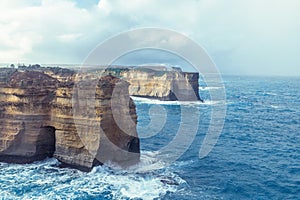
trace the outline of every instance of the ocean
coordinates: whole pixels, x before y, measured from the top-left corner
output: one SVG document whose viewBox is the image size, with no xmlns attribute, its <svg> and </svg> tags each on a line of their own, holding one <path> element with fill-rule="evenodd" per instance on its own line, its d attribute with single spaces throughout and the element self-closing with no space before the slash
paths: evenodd
<svg viewBox="0 0 300 200">
<path fill-rule="evenodd" d="M 300 198 L 300 77 L 262 77 L 240 76 L 224 76 L 227 112 L 223 131 L 212 151 L 204 158 L 199 159 L 199 150 L 206 135 L 211 118 L 211 109 L 219 103 L 211 100 L 209 94 L 212 90 L 216 91 L 221 88 L 204 86 L 199 88 L 200 95 L 205 99 L 205 103 L 189 102 L 182 104 L 175 102 L 163 102 L 141 98 L 134 98 L 137 107 L 138 121 L 138 132 L 141 138 L 141 163 L 129 169 L 124 170 L 110 164 L 96 167 L 90 172 L 82 172 L 78 170 L 58 167 L 59 163 L 56 159 L 52 158 L 30 164 L 23 165 L 0 163 L 0 199 L 150 199 L 170 199 L 174 200 L 191 199 L 286 199 L 295 200 Z M 182 109 L 188 109 L 188 112 L 199 112 L 200 120 L 196 120 L 192 117 L 188 118 L 188 126 L 197 127 L 197 132 L 190 145 L 186 149 L 172 148 L 169 152 L 164 148 L 177 137 L 178 129 L 183 124 Z M 182 151 L 182 156 L 172 162 L 167 164 L 158 156 L 163 149 L 169 155 Z M 181 135 L 179 141 L 186 142 L 186 138 Z M 186 131 L 186 137 L 191 135 Z"/>
</svg>

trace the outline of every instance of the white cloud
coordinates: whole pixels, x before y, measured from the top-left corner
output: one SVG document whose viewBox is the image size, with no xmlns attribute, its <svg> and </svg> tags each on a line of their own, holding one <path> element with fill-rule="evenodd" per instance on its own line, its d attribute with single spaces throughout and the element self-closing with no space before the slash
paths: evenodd
<svg viewBox="0 0 300 200">
<path fill-rule="evenodd" d="M 57 39 L 62 42 L 74 42 L 83 34 L 78 33 L 80 34 L 64 34 L 57 36 Z"/>
<path fill-rule="evenodd" d="M 271 73 L 275 67 L 276 74 L 288 71 L 288 66 L 299 67 L 297 55 L 299 51 L 300 41 L 299 15 L 300 2 L 296 0 L 269 0 L 261 1 L 257 0 L 241 1 L 198 0 L 182 1 L 166 0 L 162 1 L 154 0 L 131 0 L 130 2 L 122 0 L 101 0 L 88 10 L 77 6 L 77 0 L 35 0 L 31 1 L 21 0 L 12 0 L 8 1 L 0 1 L 0 62 L 80 63 L 97 44 L 118 32 L 140 27 L 159 27 L 172 29 L 187 35 L 205 47 L 223 72 L 241 72 L 252 73 L 257 70 L 262 73 Z M 282 65 L 287 65 L 281 70 Z M 174 42 L 178 42 L 175 38 Z"/>
<path fill-rule="evenodd" d="M 0 25 L 1 29 L 0 36 L 0 62 L 51 62 L 51 60 L 43 60 L 44 57 L 51 57 L 50 54 L 53 54 L 53 57 L 57 56 L 62 58 L 64 56 L 68 59 L 73 59 L 67 55 L 54 55 L 57 51 L 54 49 L 63 49 L 67 48 L 64 43 L 67 41 L 75 40 L 86 30 L 92 18 L 87 10 L 80 9 L 75 7 L 75 3 L 68 1 L 63 1 L 43 0 L 39 5 L 25 4 L 24 1 L 13 1 L 8 5 L 2 5 L 0 11 Z M 45 56 L 38 57 L 34 55 L 41 55 L 45 53 Z M 41 52 L 37 52 L 37 48 Z M 35 61 L 30 59 L 37 59 Z"/>
</svg>

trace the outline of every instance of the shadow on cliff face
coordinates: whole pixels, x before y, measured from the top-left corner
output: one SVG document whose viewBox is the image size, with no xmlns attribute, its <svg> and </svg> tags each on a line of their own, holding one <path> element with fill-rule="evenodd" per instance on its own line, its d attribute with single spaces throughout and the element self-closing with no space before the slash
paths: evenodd
<svg viewBox="0 0 300 200">
<path fill-rule="evenodd" d="M 128 147 L 128 151 L 131 152 L 136 153 L 140 153 L 140 141 L 138 137 L 135 137 L 131 136 L 131 140 L 129 141 L 127 145 Z"/>
<path fill-rule="evenodd" d="M 48 157 L 53 157 L 55 150 L 55 128 L 51 126 L 40 127 L 40 130 L 35 130 L 40 132 L 38 134 L 33 140 L 29 139 L 30 135 L 26 131 L 26 127 L 23 122 L 23 129 L 16 135 L 14 140 L 9 145 L 7 149 L 1 153 L 0 157 L 0 161 L 12 163 L 22 164 L 27 163 L 31 163 L 35 161 L 42 160 Z"/>
<path fill-rule="evenodd" d="M 55 127 L 51 126 L 43 126 L 45 127 L 41 127 L 38 137 L 36 145 L 36 153 L 38 154 L 40 153 L 47 157 L 53 157 L 53 155 L 55 151 L 55 142 L 56 144 L 55 137 L 55 131 L 56 131 Z"/>
</svg>

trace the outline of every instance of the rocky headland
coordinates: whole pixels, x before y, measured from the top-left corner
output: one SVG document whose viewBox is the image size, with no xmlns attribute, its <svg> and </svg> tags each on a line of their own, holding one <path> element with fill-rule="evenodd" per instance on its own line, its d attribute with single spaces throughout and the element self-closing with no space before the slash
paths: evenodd
<svg viewBox="0 0 300 200">
<path fill-rule="evenodd" d="M 54 157 L 61 161 L 62 165 L 76 168 L 87 171 L 94 166 L 108 162 L 112 162 L 125 167 L 138 163 L 140 156 L 140 145 L 136 129 L 137 117 L 134 103 L 129 95 L 148 97 L 163 100 L 201 100 L 198 93 L 198 73 L 184 73 L 177 70 L 173 71 L 154 71 L 142 69 L 130 70 L 126 68 L 118 69 L 111 68 L 99 71 L 91 70 L 84 72 L 77 72 L 73 70 L 55 67 L 36 67 L 0 68 L 0 161 L 14 163 L 28 163 L 50 157 Z"/>
<path fill-rule="evenodd" d="M 166 101 L 202 101 L 199 95 L 199 82 L 199 73 L 189 72 L 182 72 L 180 68 L 172 68 L 160 67 L 160 68 L 148 66 L 149 67 L 144 67 L 128 68 L 124 68 L 118 67 L 105 69 L 104 74 L 111 74 L 115 76 L 123 79 L 130 83 L 129 87 L 129 91 L 130 95 L 140 97 L 152 98 L 161 100 Z"/>
</svg>

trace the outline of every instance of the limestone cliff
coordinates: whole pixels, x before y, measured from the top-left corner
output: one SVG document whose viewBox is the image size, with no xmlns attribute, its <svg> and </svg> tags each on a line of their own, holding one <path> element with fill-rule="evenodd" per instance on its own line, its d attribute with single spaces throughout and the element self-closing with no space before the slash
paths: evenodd
<svg viewBox="0 0 300 200">
<path fill-rule="evenodd" d="M 37 65 L 29 67 L 22 67 L 18 69 L 0 68 L 0 161 L 26 163 L 53 156 L 59 160 L 65 165 L 89 171 L 93 166 L 110 161 L 123 166 L 133 165 L 139 161 L 140 146 L 138 136 L 136 131 L 137 117 L 134 103 L 129 95 L 160 99 L 161 100 L 177 100 L 186 101 L 201 100 L 198 91 L 198 73 L 189 73 L 178 70 L 155 70 L 147 68 L 108 68 L 100 70 L 88 70 L 84 72 L 77 72 L 73 70 L 51 67 L 44 68 Z"/>
<path fill-rule="evenodd" d="M 1 76 L 2 80 L 0 90 L 0 102 L 1 106 L 0 117 L 0 160 L 11 162 L 24 163 L 42 159 L 48 156 L 52 156 L 55 149 L 55 136 L 53 127 L 49 127 L 51 119 L 49 114 L 51 111 L 50 103 L 55 97 L 55 92 L 58 82 L 56 79 L 39 72 L 29 72 L 7 71 L 7 77 Z"/>
<path fill-rule="evenodd" d="M 131 95 L 136 96 L 151 98 L 167 101 L 177 101 L 175 100 L 184 101 L 194 101 L 201 100 L 199 94 L 198 90 L 199 86 L 198 79 L 199 81 L 199 73 L 191 73 L 176 71 L 165 71 L 143 70 L 139 69 L 137 70 L 123 71 L 120 76 L 130 83 L 129 92 Z"/>
<path fill-rule="evenodd" d="M 53 105 L 52 114 L 52 124 L 56 129 L 56 150 L 54 156 L 65 163 L 72 166 L 81 166 L 90 168 L 94 165 L 109 161 L 111 161 L 125 167 L 139 162 L 139 141 L 136 130 L 137 117 L 136 115 L 135 106 L 128 93 L 128 84 L 115 77 L 110 76 L 106 76 L 99 79 L 96 86 L 90 83 L 90 80 L 86 81 L 84 77 L 76 77 L 83 80 L 77 81 L 77 87 L 82 87 L 81 91 L 73 91 L 74 83 L 63 84 L 56 90 L 56 98 Z M 115 118 L 112 113 L 112 101 L 118 100 L 117 112 L 125 120 L 128 113 L 135 124 L 131 124 L 127 121 L 123 122 L 129 124 L 128 129 L 122 130 L 119 124 L 116 123 Z M 119 94 L 113 97 L 113 92 L 117 86 L 122 88 Z"/>
<path fill-rule="evenodd" d="M 135 106 L 128 93 L 128 83 L 117 78 L 110 76 L 102 77 L 97 83 L 96 88 L 90 88 L 94 96 L 94 105 L 89 103 L 92 96 L 79 95 L 73 90 L 75 79 L 83 75 L 77 75 L 69 70 L 68 73 L 58 73 L 52 69 L 43 71 L 39 70 L 19 71 L 11 69 L 0 69 L 0 161 L 20 163 L 26 163 L 53 156 L 60 160 L 63 164 L 85 170 L 89 170 L 94 166 L 109 161 L 114 162 L 122 166 L 127 166 L 139 162 L 139 140 L 137 136 L 136 127 L 137 118 L 135 110 Z M 129 116 L 132 123 L 128 123 L 125 129 L 116 121 L 113 115 L 112 101 L 118 101 L 116 108 L 120 116 L 125 119 Z M 113 95 L 114 87 L 123 88 L 117 94 Z M 83 77 L 79 85 L 85 84 L 88 86 L 89 82 L 85 82 Z M 73 104 L 77 94 L 79 102 Z M 79 108 L 80 112 L 74 113 L 73 111 Z M 86 107 L 92 108 L 86 112 Z"/>
<path fill-rule="evenodd" d="M 198 82 L 199 78 L 199 73 L 193 72 L 183 72 L 177 68 L 171 68 L 171 69 L 164 67 L 153 67 L 121 68 L 115 67 L 117 68 L 107 68 L 103 74 L 111 74 L 118 77 L 122 78 L 130 83 L 129 90 L 130 95 L 157 99 L 167 101 L 193 101 L 202 100 L 199 95 L 198 89 L 200 84 Z"/>
</svg>

